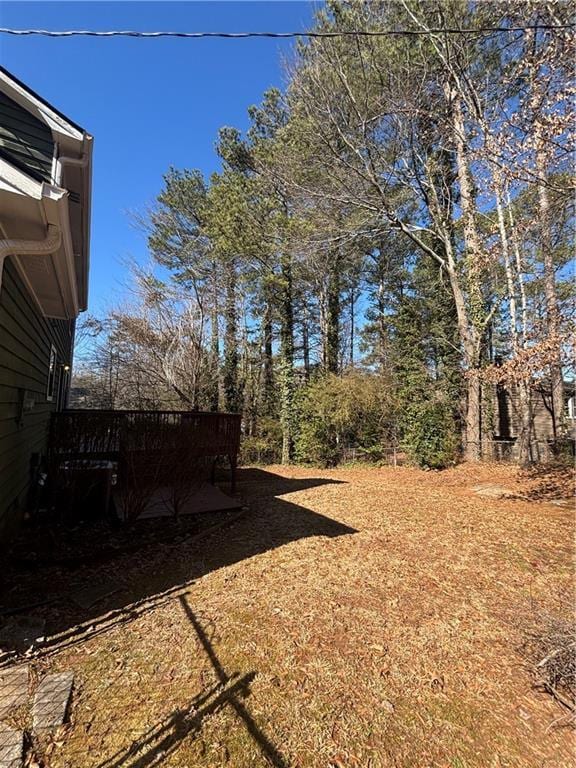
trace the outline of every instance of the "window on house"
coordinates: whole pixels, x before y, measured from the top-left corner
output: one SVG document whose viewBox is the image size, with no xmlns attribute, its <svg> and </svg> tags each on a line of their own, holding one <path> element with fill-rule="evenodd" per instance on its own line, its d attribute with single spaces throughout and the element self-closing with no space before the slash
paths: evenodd
<svg viewBox="0 0 576 768">
<path fill-rule="evenodd" d="M 69 375 L 69 366 L 62 365 L 60 369 L 60 373 L 58 391 L 56 410 L 60 411 L 66 408 L 68 391 Z"/>
<path fill-rule="evenodd" d="M 56 375 L 56 369 L 57 355 L 55 347 L 52 344 L 50 352 L 48 374 L 46 399 L 51 402 L 54 396 L 54 392 Z"/>
<path fill-rule="evenodd" d="M 575 397 L 573 396 L 567 400 L 566 405 L 566 414 L 567 418 L 572 419 L 576 419 L 576 406 Z"/>
</svg>

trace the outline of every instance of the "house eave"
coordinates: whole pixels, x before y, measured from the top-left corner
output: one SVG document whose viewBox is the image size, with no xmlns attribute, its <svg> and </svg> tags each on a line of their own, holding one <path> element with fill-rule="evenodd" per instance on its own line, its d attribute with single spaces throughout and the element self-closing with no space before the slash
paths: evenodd
<svg viewBox="0 0 576 768">
<path fill-rule="evenodd" d="M 78 200 L 71 199 L 72 205 L 81 204 L 80 218 L 71 215 L 70 219 L 75 249 L 77 287 L 80 311 L 84 311 L 87 307 L 88 293 L 88 281 L 90 257 L 91 192 L 92 184 L 92 163 L 93 137 L 85 132 L 81 143 L 74 143 L 74 152 L 70 148 L 72 142 L 68 142 L 66 150 L 62 145 L 57 145 L 57 153 L 55 157 L 55 171 L 54 180 L 57 185 L 65 189 L 72 190 L 77 195 Z"/>
<path fill-rule="evenodd" d="M 22 172 L 12 168 L 10 172 L 5 166 L 5 161 L 0 160 L 0 179 L 10 178 L 8 182 L 0 184 L 0 210 L 19 211 L 22 215 L 22 221 L 16 215 L 0 216 L 0 227 L 4 243 L 8 242 L 7 253 L 12 259 L 30 295 L 44 316 L 51 318 L 68 320 L 76 318 L 80 311 L 81 304 L 79 294 L 72 234 L 70 226 L 69 191 L 50 184 L 33 182 L 17 176 Z M 30 253 L 30 243 L 36 241 L 40 244 L 49 230 L 58 231 L 59 237 L 53 252 Z M 26 244 L 23 252 L 19 252 L 19 243 Z"/>
<path fill-rule="evenodd" d="M 0 66 L 0 90 L 24 109 L 48 126 L 52 134 L 54 145 L 52 173 L 41 177 L 31 168 L 23 167 L 0 150 L 0 194 L 7 192 L 21 193 L 39 200 L 43 194 L 39 190 L 44 181 L 70 193 L 67 202 L 68 223 L 60 222 L 64 233 L 69 232 L 69 236 L 64 237 L 67 249 L 66 260 L 75 262 L 73 272 L 76 282 L 73 292 L 76 313 L 87 309 L 90 247 L 91 194 L 93 137 L 5 69 Z M 4 220 L 0 204 L 0 223 Z"/>
<path fill-rule="evenodd" d="M 82 141 L 85 131 L 44 99 L 23 83 L 5 68 L 0 67 L 0 81 L 3 90 L 7 95 L 49 126 L 57 139 L 57 135 L 69 137 L 78 141 Z"/>
</svg>

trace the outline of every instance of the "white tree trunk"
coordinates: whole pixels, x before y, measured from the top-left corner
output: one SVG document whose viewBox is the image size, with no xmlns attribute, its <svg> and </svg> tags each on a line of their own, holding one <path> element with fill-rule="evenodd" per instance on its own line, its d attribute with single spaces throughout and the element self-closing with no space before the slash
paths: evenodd
<svg viewBox="0 0 576 768">
<path fill-rule="evenodd" d="M 523 345 L 524 334 L 520 335 L 518 324 L 518 317 L 516 299 L 516 281 L 510 253 L 509 240 L 505 222 L 503 200 L 502 202 L 503 175 L 500 168 L 496 167 L 494 171 L 494 190 L 503 260 L 505 271 L 509 304 L 510 334 L 514 355 L 518 354 Z M 520 465 L 527 466 L 531 460 L 532 413 L 529 383 L 525 378 L 517 383 L 518 393 L 519 428 L 518 441 Z"/>
<path fill-rule="evenodd" d="M 464 349 L 467 367 L 466 441 L 464 455 L 467 461 L 478 461 L 481 456 L 481 391 L 479 374 L 481 329 L 483 318 L 483 302 L 479 274 L 481 250 L 479 234 L 477 230 L 475 217 L 476 213 L 466 149 L 465 128 L 460 96 L 452 86 L 446 85 L 446 95 L 452 110 L 452 120 L 453 136 L 456 153 L 456 167 L 460 191 L 460 203 L 462 211 L 464 238 L 466 255 L 465 259 L 468 293 L 467 331 L 465 335 L 467 339 Z M 458 300 L 455 295 L 457 312 Z M 465 306 L 463 295 L 461 300 Z"/>
<path fill-rule="evenodd" d="M 536 163 L 538 179 L 538 195 L 540 219 L 540 241 L 544 270 L 544 290 L 546 306 L 546 323 L 548 337 L 558 341 L 558 349 L 550 366 L 550 378 L 554 437 L 557 438 L 562 432 L 564 413 L 563 375 L 559 344 L 560 329 L 558 299 L 557 295 L 552 245 L 549 196 L 546 184 L 546 163 L 543 150 L 536 148 Z M 542 143 L 542 128 L 538 125 L 536 131 L 537 146 Z"/>
</svg>

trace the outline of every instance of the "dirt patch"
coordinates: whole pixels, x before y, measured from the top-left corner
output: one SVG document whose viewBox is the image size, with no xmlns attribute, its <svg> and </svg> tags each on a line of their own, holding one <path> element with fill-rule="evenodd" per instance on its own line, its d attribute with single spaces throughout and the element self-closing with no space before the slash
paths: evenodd
<svg viewBox="0 0 576 768">
<path fill-rule="evenodd" d="M 245 517 L 197 542 L 185 540 L 122 574 L 127 591 L 90 616 L 80 637 L 70 627 L 32 656 L 31 665 L 44 671 L 74 670 L 76 683 L 68 732 L 51 749 L 47 767 L 99 768 L 257 766 L 396 768 L 428 766 L 456 768 L 568 766 L 572 764 L 572 733 L 552 725 L 558 718 L 558 704 L 535 688 L 521 655 L 522 629 L 519 620 L 533 601 L 545 606 L 560 592 L 572 589 L 572 512 L 550 504 L 476 496 L 470 487 L 489 482 L 526 492 L 526 481 L 511 468 L 481 465 L 436 473 L 403 468 L 330 470 L 275 467 L 240 471 L 239 489 L 251 508 Z M 55 607 L 45 608 L 48 628 Z"/>
</svg>

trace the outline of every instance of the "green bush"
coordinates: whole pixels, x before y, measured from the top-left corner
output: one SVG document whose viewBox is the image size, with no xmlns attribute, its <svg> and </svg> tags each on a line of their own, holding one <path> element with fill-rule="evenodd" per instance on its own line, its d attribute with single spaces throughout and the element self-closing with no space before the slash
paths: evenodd
<svg viewBox="0 0 576 768">
<path fill-rule="evenodd" d="M 295 442 L 295 457 L 299 462 L 333 466 L 341 460 L 347 448 L 351 446 L 360 447 L 367 451 L 377 450 L 384 438 L 390 406 L 388 390 L 382 378 L 371 374 L 354 371 L 338 376 L 332 374 L 316 378 L 299 392 L 297 407 L 298 416 L 295 420 L 298 426 Z"/>
<path fill-rule="evenodd" d="M 412 463 L 423 468 L 442 469 L 454 463 L 457 459 L 459 444 L 455 420 L 450 405 L 444 402 L 438 401 L 424 401 L 410 407 L 404 416 L 405 423 L 404 428 L 403 447 Z"/>
</svg>

